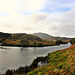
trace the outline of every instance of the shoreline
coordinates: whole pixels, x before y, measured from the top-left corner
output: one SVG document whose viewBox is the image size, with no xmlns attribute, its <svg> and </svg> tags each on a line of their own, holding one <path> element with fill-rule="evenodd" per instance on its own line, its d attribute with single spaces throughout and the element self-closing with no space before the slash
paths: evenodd
<svg viewBox="0 0 75 75">
<path fill-rule="evenodd" d="M 9 47 L 7 46 L 12 47 L 42 47 L 53 46 L 57 46 L 62 44 L 55 44 L 53 45 L 48 45 L 36 46 L 22 46 L 10 45 L 0 45 L 1 46 L 6 46 Z M 64 44 L 68 44 L 69 42 L 65 43 L 61 43 Z"/>
</svg>

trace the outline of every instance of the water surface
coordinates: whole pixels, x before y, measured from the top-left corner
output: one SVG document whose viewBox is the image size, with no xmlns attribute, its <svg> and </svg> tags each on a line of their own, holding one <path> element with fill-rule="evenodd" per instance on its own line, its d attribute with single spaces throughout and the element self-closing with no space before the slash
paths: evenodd
<svg viewBox="0 0 75 75">
<path fill-rule="evenodd" d="M 11 69 L 15 69 L 21 66 L 23 66 L 30 65 L 34 59 L 38 56 L 46 56 L 47 54 L 52 52 L 58 50 L 64 49 L 69 47 L 72 45 L 69 43 L 67 44 L 62 44 L 57 46 L 53 46 L 41 47 L 25 47 L 27 48 L 23 47 L 14 47 L 0 46 L 0 74 L 5 72 L 6 70 Z"/>
</svg>

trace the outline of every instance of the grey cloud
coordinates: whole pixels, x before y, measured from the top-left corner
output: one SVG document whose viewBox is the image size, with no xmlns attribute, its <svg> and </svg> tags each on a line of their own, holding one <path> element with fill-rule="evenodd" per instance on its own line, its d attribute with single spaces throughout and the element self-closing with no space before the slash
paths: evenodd
<svg viewBox="0 0 75 75">
<path fill-rule="evenodd" d="M 58 22 L 60 22 L 60 26 L 59 24 L 58 26 L 51 28 L 57 32 L 53 34 L 56 34 L 54 35 L 66 36 L 75 37 L 75 13 L 74 15 L 75 11 L 74 10 L 70 10 L 72 11 L 67 12 L 62 15 L 62 19 Z M 73 14 L 72 15 L 72 13 L 73 13 Z"/>
</svg>

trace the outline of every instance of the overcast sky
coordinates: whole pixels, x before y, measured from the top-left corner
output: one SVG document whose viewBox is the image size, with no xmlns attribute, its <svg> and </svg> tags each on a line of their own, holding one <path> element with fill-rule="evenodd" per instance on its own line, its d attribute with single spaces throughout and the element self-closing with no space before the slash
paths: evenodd
<svg viewBox="0 0 75 75">
<path fill-rule="evenodd" d="M 0 0 L 0 32 L 4 32 L 19 33 L 31 33 L 42 32 L 47 33 L 54 36 L 60 36 L 75 37 L 75 0 Z"/>
</svg>

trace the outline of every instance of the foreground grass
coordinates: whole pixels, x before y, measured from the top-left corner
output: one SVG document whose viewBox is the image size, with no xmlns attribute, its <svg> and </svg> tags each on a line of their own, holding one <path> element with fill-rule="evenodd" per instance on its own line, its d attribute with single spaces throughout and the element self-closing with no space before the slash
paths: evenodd
<svg viewBox="0 0 75 75">
<path fill-rule="evenodd" d="M 48 55 L 47 59 L 48 63 L 47 65 L 36 69 L 35 70 L 28 73 L 27 75 L 75 75 L 75 44 L 70 47 L 66 49 L 58 51 L 53 52 L 49 54 Z"/>
</svg>

